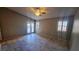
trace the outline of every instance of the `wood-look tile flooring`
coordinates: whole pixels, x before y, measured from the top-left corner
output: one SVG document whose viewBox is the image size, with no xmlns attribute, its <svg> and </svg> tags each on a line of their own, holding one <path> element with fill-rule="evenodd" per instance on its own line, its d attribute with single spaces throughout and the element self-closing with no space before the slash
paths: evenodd
<svg viewBox="0 0 79 59">
<path fill-rule="evenodd" d="M 53 42 L 53 41 L 42 37 L 36 34 L 28 34 L 30 35 L 19 36 L 18 38 L 14 38 L 5 42 L 1 44 L 1 50 L 4 51 L 66 51 L 67 49 L 68 48 L 64 48 L 59 45 L 58 44 Z"/>
</svg>

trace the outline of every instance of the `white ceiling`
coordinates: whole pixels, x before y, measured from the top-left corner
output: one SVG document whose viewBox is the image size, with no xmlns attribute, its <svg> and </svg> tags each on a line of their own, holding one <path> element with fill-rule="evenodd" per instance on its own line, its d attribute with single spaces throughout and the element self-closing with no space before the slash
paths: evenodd
<svg viewBox="0 0 79 59">
<path fill-rule="evenodd" d="M 49 18 L 61 17 L 66 16 L 74 15 L 74 14 L 76 10 L 76 8 L 71 7 L 73 8 L 69 7 L 46 7 L 47 9 L 47 14 L 40 16 L 35 16 L 35 15 L 30 8 L 31 7 L 8 7 L 8 8 L 21 14 L 29 17 L 36 20 L 44 19 Z"/>
</svg>

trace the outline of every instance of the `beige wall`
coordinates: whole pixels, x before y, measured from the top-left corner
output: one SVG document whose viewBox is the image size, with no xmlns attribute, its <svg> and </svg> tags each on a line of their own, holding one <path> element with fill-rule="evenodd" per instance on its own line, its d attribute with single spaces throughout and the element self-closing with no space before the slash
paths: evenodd
<svg viewBox="0 0 79 59">
<path fill-rule="evenodd" d="M 67 30 L 66 32 L 58 31 L 58 22 L 61 21 L 65 20 L 66 18 L 67 21 L 72 19 L 69 18 L 72 16 L 68 16 L 68 18 L 61 17 L 53 18 L 45 19 L 37 21 L 36 23 L 39 23 L 39 26 L 36 26 L 36 30 L 37 28 L 36 33 L 47 38 L 52 39 L 62 40 L 66 40 L 66 38 Z M 38 27 L 39 27 L 39 28 L 38 29 Z"/>
<path fill-rule="evenodd" d="M 27 34 L 27 27 L 26 24 L 27 26 L 27 21 L 33 21 L 31 20 L 30 19 L 30 18 L 23 16 L 17 13 L 7 9 L 8 8 L 1 8 L 0 12 L 1 22 L 2 32 L 4 37 L 6 37 L 16 35 L 22 35 Z"/>
<path fill-rule="evenodd" d="M 49 18 L 50 19 L 46 19 L 38 21 L 36 22 L 39 22 L 39 29 L 36 30 L 37 34 L 44 36 L 51 39 L 57 35 L 57 19 Z"/>
<path fill-rule="evenodd" d="M 79 10 L 78 10 L 75 16 L 74 21 L 72 34 L 71 40 L 72 42 L 71 50 L 78 50 L 79 52 Z"/>
<path fill-rule="evenodd" d="M 2 40 L 1 33 L 1 27 L 0 30 L 0 40 Z"/>
</svg>

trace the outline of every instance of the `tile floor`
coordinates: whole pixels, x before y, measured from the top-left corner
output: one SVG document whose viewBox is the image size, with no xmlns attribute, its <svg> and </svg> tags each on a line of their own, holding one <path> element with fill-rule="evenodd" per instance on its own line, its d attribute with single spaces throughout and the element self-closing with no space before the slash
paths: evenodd
<svg viewBox="0 0 79 59">
<path fill-rule="evenodd" d="M 12 40 L 10 40 L 4 43 L 2 43 L 1 48 L 2 51 L 67 51 L 67 48 L 64 48 L 60 46 L 56 43 L 55 43 L 51 40 L 44 38 L 36 34 L 28 34 L 30 35 L 21 36 L 17 38 L 15 38 Z"/>
</svg>

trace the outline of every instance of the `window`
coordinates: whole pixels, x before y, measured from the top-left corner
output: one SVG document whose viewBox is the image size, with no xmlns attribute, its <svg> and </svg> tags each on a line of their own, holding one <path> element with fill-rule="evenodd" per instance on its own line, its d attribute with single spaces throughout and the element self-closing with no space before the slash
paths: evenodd
<svg viewBox="0 0 79 59">
<path fill-rule="evenodd" d="M 62 29 L 62 21 L 59 21 L 58 24 L 58 31 L 61 31 Z"/>
<path fill-rule="evenodd" d="M 39 22 L 40 21 L 36 22 L 36 29 L 39 29 Z"/>
<path fill-rule="evenodd" d="M 27 33 L 31 33 L 31 30 L 30 23 L 27 23 Z"/>
<path fill-rule="evenodd" d="M 63 26 L 62 31 L 67 31 L 67 21 L 63 21 Z"/>
<path fill-rule="evenodd" d="M 31 23 L 31 32 L 34 32 L 34 23 Z"/>
<path fill-rule="evenodd" d="M 33 33 L 34 31 L 34 22 L 28 22 L 27 25 L 27 33 Z"/>
<path fill-rule="evenodd" d="M 59 21 L 58 24 L 58 31 L 65 31 L 63 32 L 67 31 L 67 23 L 69 22 L 65 21 Z"/>
</svg>

